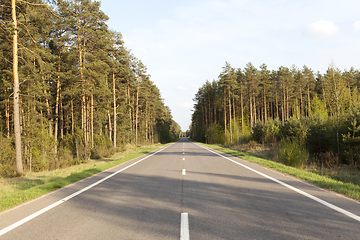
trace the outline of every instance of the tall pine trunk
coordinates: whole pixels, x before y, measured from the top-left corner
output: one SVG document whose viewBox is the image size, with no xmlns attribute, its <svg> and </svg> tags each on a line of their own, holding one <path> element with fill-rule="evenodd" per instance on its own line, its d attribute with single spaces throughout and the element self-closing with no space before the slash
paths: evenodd
<svg viewBox="0 0 360 240">
<path fill-rule="evenodd" d="M 249 105 L 250 109 L 250 125 L 251 131 L 252 133 L 254 125 L 253 116 L 253 103 L 252 96 L 250 93 L 250 102 L 249 100 L 250 107 Z"/>
<path fill-rule="evenodd" d="M 60 92 L 60 86 L 61 88 L 60 79 L 60 75 L 58 75 L 57 78 L 56 98 L 55 107 L 55 126 L 54 133 L 55 151 L 55 156 L 57 153 L 57 149 L 58 135 L 58 131 L 59 125 L 58 127 L 59 121 L 59 110 Z M 61 47 L 59 48 L 58 61 L 58 74 L 60 74 L 61 68 L 60 62 L 61 58 Z"/>
<path fill-rule="evenodd" d="M 310 94 L 310 90 L 309 81 L 307 85 L 307 90 L 308 104 L 308 116 L 311 116 L 311 107 Z M 324 98 L 325 100 L 325 97 Z"/>
<path fill-rule="evenodd" d="M 225 141 L 226 143 L 227 129 L 227 123 L 226 119 L 227 121 L 226 114 L 226 100 L 225 95 L 226 97 L 225 91 L 224 89 L 224 102 L 223 100 L 224 104 L 224 131 Z"/>
<path fill-rule="evenodd" d="M 245 132 L 245 128 L 244 117 L 244 110 L 243 97 L 242 90 L 241 88 L 240 96 L 241 112 L 241 118 L 242 130 L 242 134 L 246 133 Z"/>
<path fill-rule="evenodd" d="M 20 114 L 20 94 L 18 74 L 18 33 L 17 29 L 16 6 L 16 0 L 11 0 L 12 14 L 13 24 L 14 28 L 13 37 L 13 69 L 14 91 L 13 96 L 14 100 L 14 122 L 15 144 L 15 150 L 16 168 L 19 175 L 23 174 L 22 154 L 21 139 Z"/>
<path fill-rule="evenodd" d="M 138 114 L 139 106 L 138 108 L 139 96 L 139 90 L 140 88 L 139 83 L 140 85 L 139 76 L 137 79 L 137 84 L 136 101 L 136 108 L 135 125 L 135 144 L 137 147 L 138 141 Z"/>
<path fill-rule="evenodd" d="M 232 144 L 233 140 L 232 127 L 231 121 L 232 119 L 231 103 L 230 88 L 229 86 L 228 96 L 229 100 L 229 117 L 230 133 L 230 141 Z"/>
<path fill-rule="evenodd" d="M 112 129 L 111 118 L 109 110 L 108 113 L 108 119 L 109 127 L 108 132 L 110 141 L 112 141 Z"/>
<path fill-rule="evenodd" d="M 233 134 L 235 139 L 237 139 L 236 128 L 236 111 L 235 106 L 234 95 L 232 99 L 233 113 Z"/>
<path fill-rule="evenodd" d="M 116 99 L 115 82 L 115 76 L 114 71 L 112 75 L 113 79 L 113 109 L 114 121 L 113 126 L 114 124 L 114 134 L 113 147 L 116 148 L 117 136 L 116 134 L 117 130 L 117 120 L 116 103 Z"/>
<path fill-rule="evenodd" d="M 8 96 L 9 88 L 6 88 L 5 91 L 6 98 L 5 101 L 6 102 L 5 105 L 6 105 L 5 109 L 6 125 L 6 137 L 9 138 L 10 138 L 10 99 L 6 96 Z"/>
<path fill-rule="evenodd" d="M 90 108 L 91 112 L 91 121 L 90 125 L 91 129 L 91 148 L 94 149 L 94 98 L 92 93 L 91 96 L 91 104 Z"/>
<path fill-rule="evenodd" d="M 264 85 L 264 96 L 263 94 L 264 100 L 264 122 L 266 125 L 267 121 L 267 108 L 266 93 L 266 89 Z"/>
</svg>

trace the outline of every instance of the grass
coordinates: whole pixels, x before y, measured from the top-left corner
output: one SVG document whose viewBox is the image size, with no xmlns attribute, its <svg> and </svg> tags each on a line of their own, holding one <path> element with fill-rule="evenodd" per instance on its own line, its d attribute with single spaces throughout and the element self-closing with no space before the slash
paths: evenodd
<svg viewBox="0 0 360 240">
<path fill-rule="evenodd" d="M 246 160 L 263 166 L 269 168 L 273 169 L 279 172 L 293 176 L 299 179 L 304 180 L 318 186 L 322 188 L 331 190 L 356 200 L 360 200 L 360 175 L 359 171 L 349 169 L 349 167 L 338 168 L 337 170 L 327 169 L 316 169 L 312 168 L 308 169 L 298 169 L 293 167 L 285 166 L 284 164 L 254 156 L 244 152 L 223 147 L 215 145 L 202 144 L 206 146 L 230 155 L 241 158 Z"/>
<path fill-rule="evenodd" d="M 23 203 L 60 188 L 88 177 L 105 170 L 130 160 L 150 152 L 162 145 L 156 146 L 136 147 L 127 150 L 121 153 L 117 153 L 111 157 L 105 159 L 91 160 L 86 163 L 63 169 L 51 171 L 32 173 L 27 173 L 25 176 L 17 178 L 6 178 L 0 179 L 0 212 Z"/>
</svg>

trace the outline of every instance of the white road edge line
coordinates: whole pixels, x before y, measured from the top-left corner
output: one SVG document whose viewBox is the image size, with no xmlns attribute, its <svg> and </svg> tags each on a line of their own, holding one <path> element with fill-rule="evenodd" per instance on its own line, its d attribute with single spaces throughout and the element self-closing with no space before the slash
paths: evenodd
<svg viewBox="0 0 360 240">
<path fill-rule="evenodd" d="M 205 147 L 201 145 L 197 144 L 199 146 L 211 152 L 228 160 L 247 169 L 256 173 L 275 182 L 288 188 L 315 201 L 328 207 L 349 217 L 360 222 L 360 216 L 354 214 L 341 208 L 334 205 L 316 197 L 303 191 L 283 182 L 258 171 L 238 162 L 235 161 L 231 159 Z"/>
<path fill-rule="evenodd" d="M 184 168 L 182 171 L 182 175 L 186 176 L 184 175 L 186 175 L 186 170 Z"/>
<path fill-rule="evenodd" d="M 1 236 L 10 231 L 31 220 L 51 209 L 67 201 L 84 192 L 107 180 L 112 177 L 121 172 L 133 166 L 150 157 L 162 151 L 172 145 L 173 144 L 171 144 L 145 157 L 126 167 L 121 169 L 114 173 L 78 191 L 54 203 L 30 215 L 7 227 L 1 230 L 0 231 L 0 236 Z"/>
<path fill-rule="evenodd" d="M 180 240 L 190 240 L 189 233 L 189 228 L 188 213 L 181 213 L 181 225 L 180 236 Z"/>
</svg>

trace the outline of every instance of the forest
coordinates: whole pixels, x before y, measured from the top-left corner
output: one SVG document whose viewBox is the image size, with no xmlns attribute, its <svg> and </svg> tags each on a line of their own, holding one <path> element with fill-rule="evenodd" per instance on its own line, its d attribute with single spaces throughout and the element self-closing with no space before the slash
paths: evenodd
<svg viewBox="0 0 360 240">
<path fill-rule="evenodd" d="M 341 71 L 332 63 L 324 74 L 317 72 L 306 66 L 301 69 L 295 66 L 287 67 L 281 66 L 276 70 L 269 70 L 266 64 L 262 64 L 258 69 L 250 62 L 243 68 L 233 68 L 227 61 L 216 81 L 208 81 L 199 88 L 194 99 L 195 103 L 190 132 L 191 139 L 207 143 L 228 145 L 254 141 L 261 144 L 269 144 L 277 148 L 277 155 L 281 161 L 290 166 L 302 167 L 309 161 L 330 167 L 342 164 L 359 168 L 360 164 L 360 72 L 352 67 L 348 70 Z"/>
<path fill-rule="evenodd" d="M 107 24 L 108 16 L 100 10 L 100 2 L 89 0 L 60 0 L 52 1 L 30 0 L 0 0 L 0 158 L 0 177 L 21 175 L 27 172 L 57 169 L 80 163 L 89 159 L 108 156 L 129 146 L 169 142 L 178 139 L 181 127 L 173 120 L 169 107 L 165 106 L 158 89 L 147 72 L 146 66 L 125 47 L 121 33 L 109 29 Z"/>
</svg>

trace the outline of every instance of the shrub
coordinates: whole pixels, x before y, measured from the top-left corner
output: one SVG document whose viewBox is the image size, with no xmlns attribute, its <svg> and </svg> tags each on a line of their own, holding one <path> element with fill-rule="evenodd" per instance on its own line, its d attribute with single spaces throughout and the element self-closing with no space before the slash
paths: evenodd
<svg viewBox="0 0 360 240">
<path fill-rule="evenodd" d="M 308 127 L 300 120 L 295 118 L 291 118 L 287 120 L 281 128 L 281 132 L 282 138 L 286 138 L 297 139 L 299 140 L 301 144 L 305 143 L 307 135 L 308 129 Z"/>
<path fill-rule="evenodd" d="M 254 125 L 252 136 L 254 141 L 256 141 L 260 143 L 264 143 L 265 139 L 265 135 L 266 129 L 265 125 L 260 121 L 258 121 L 257 123 L 256 121 L 255 127 Z"/>
<path fill-rule="evenodd" d="M 216 125 L 212 125 L 206 130 L 205 135 L 205 141 L 208 143 L 214 143 L 223 144 L 225 143 L 224 134 L 224 130 L 222 126 L 223 125 L 217 124 Z"/>
<path fill-rule="evenodd" d="M 278 158 L 282 160 L 285 165 L 294 167 L 301 168 L 306 164 L 309 157 L 309 154 L 305 147 L 298 140 L 287 138 L 285 138 L 280 142 L 279 147 L 277 154 Z"/>
<path fill-rule="evenodd" d="M 265 142 L 273 143 L 279 141 L 280 139 L 280 132 L 282 125 L 281 121 L 278 119 L 272 120 L 274 119 L 269 119 L 269 120 L 266 124 L 265 138 Z"/>
</svg>

